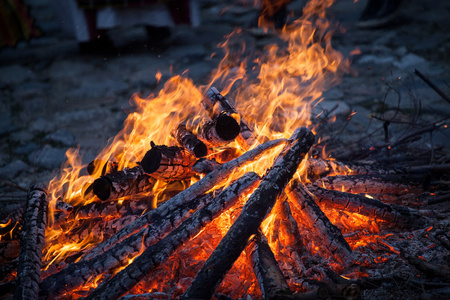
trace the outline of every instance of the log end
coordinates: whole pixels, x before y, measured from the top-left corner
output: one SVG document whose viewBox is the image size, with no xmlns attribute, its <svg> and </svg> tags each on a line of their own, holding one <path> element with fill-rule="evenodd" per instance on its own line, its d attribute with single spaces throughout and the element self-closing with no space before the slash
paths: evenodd
<svg viewBox="0 0 450 300">
<path fill-rule="evenodd" d="M 92 186 L 93 188 L 93 192 L 100 200 L 105 201 L 110 197 L 111 191 L 111 187 L 112 189 L 110 182 L 105 178 L 102 177 L 95 180 Z"/>
<path fill-rule="evenodd" d="M 207 147 L 203 142 L 199 141 L 195 146 L 193 150 L 194 151 L 194 155 L 198 158 L 199 158 L 203 157 L 207 155 L 208 151 Z"/>
<path fill-rule="evenodd" d="M 238 122 L 232 117 L 225 114 L 221 114 L 218 118 L 217 120 L 216 127 L 216 131 L 220 138 L 221 138 L 226 141 L 230 141 L 233 140 L 239 135 L 240 131 L 240 127 Z"/>
<path fill-rule="evenodd" d="M 153 172 L 157 171 L 160 165 L 162 158 L 161 150 L 156 147 L 154 147 L 148 151 L 147 152 L 142 160 L 140 164 L 145 172 L 149 174 L 153 173 Z"/>
</svg>

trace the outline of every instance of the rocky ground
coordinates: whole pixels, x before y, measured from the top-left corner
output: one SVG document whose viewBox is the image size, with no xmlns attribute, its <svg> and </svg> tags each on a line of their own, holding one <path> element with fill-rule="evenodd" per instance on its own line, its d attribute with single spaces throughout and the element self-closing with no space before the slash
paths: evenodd
<svg viewBox="0 0 450 300">
<path fill-rule="evenodd" d="M 79 54 L 76 42 L 59 34 L 46 35 L 28 43 L 21 43 L 15 49 L 0 49 L 0 178 L 3 183 L 0 188 L 1 197 L 8 197 L 36 182 L 47 182 L 56 174 L 65 158 L 65 150 L 79 145 L 85 162 L 89 162 L 122 127 L 123 120 L 133 109 L 128 100 L 135 93 L 146 95 L 159 91 L 165 79 L 189 69 L 188 74 L 198 85 L 207 83 L 209 74 L 220 62 L 222 55 L 216 47 L 235 27 L 252 28 L 259 10 L 235 1 L 201 0 L 202 24 L 199 28 L 173 27 L 171 36 L 160 42 L 149 41 L 144 29 L 139 27 L 113 30 L 110 34 L 118 50 L 115 54 L 101 55 Z M 332 126 L 340 135 L 334 142 L 339 149 L 338 140 L 347 146 L 368 147 L 383 142 L 383 121 L 393 116 L 403 124 L 391 126 L 392 139 L 398 138 L 401 131 L 394 130 L 412 123 L 422 126 L 450 117 L 450 104 L 413 73 L 416 68 L 427 76 L 446 94 L 450 96 L 450 2 L 415 0 L 406 2 L 396 23 L 386 28 L 367 30 L 358 29 L 355 24 L 366 1 L 341 0 L 330 9 L 330 15 L 344 27 L 346 32 L 337 32 L 333 38 L 333 46 L 352 60 L 352 71 L 344 77 L 340 84 L 326 92 L 321 107 L 341 116 L 356 112 L 344 128 Z M 450 146 L 449 129 L 442 126 L 431 135 L 427 134 L 422 139 L 424 145 L 442 145 L 445 153 Z M 256 36 L 250 32 L 245 36 L 248 44 L 260 49 L 272 41 L 272 36 Z M 302 1 L 293 1 L 289 8 L 296 16 L 301 13 Z M 163 74 L 159 84 L 154 76 L 158 70 Z M 358 54 L 350 56 L 351 51 L 359 49 Z"/>
</svg>

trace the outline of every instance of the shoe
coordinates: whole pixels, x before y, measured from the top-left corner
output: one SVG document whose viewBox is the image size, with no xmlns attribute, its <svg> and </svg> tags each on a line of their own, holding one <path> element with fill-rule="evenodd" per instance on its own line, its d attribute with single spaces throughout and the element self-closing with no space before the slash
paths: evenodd
<svg viewBox="0 0 450 300">
<path fill-rule="evenodd" d="M 85 54 L 94 54 L 99 55 L 110 54 L 114 53 L 115 49 L 114 44 L 110 38 L 106 35 L 100 35 L 99 37 L 91 41 L 79 43 L 79 49 L 80 53 Z"/>
<path fill-rule="evenodd" d="M 398 10 L 402 1 L 403 0 L 370 0 L 361 15 L 360 19 L 357 24 L 357 28 L 366 29 L 379 28 L 387 25 L 391 23 L 398 15 Z"/>
</svg>

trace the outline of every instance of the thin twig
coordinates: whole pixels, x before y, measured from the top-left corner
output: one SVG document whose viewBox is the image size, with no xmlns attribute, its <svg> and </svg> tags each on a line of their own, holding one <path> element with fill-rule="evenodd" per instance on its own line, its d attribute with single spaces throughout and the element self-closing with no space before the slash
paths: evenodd
<svg viewBox="0 0 450 300">
<path fill-rule="evenodd" d="M 445 100 L 449 103 L 450 103 L 450 98 L 441 90 L 423 74 L 419 71 L 416 68 L 415 70 L 415 74 L 417 75 L 434 90 Z"/>
</svg>

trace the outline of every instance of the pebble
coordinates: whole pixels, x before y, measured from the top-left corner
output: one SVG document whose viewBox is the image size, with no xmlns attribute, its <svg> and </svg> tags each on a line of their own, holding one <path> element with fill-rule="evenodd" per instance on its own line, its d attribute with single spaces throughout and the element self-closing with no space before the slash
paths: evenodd
<svg viewBox="0 0 450 300">
<path fill-rule="evenodd" d="M 66 151 L 65 149 L 55 148 L 49 145 L 45 145 L 44 148 L 33 152 L 29 154 L 28 159 L 31 165 L 37 167 L 48 169 L 53 169 L 60 168 L 62 164 L 66 159 L 65 153 Z"/>
<path fill-rule="evenodd" d="M 38 118 L 30 124 L 29 129 L 31 132 L 36 133 L 46 133 L 51 132 L 56 129 L 56 124 L 52 122 L 49 120 L 42 118 Z"/>
<path fill-rule="evenodd" d="M 3 179 L 11 179 L 17 176 L 21 173 L 29 169 L 29 167 L 26 163 L 21 160 L 16 160 L 1 168 L 0 169 L 0 178 Z"/>
<path fill-rule="evenodd" d="M 64 146 L 73 146 L 75 143 L 75 138 L 73 134 L 70 130 L 62 128 L 59 129 L 52 133 L 47 135 L 44 139 L 44 141 L 48 141 L 58 143 Z"/>
<path fill-rule="evenodd" d="M 4 86 L 18 84 L 35 77 L 35 75 L 32 70 L 24 66 L 18 64 L 14 64 L 8 66 L 0 67 L 0 86 Z"/>
</svg>

